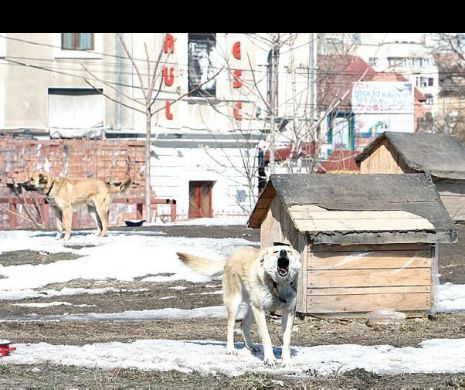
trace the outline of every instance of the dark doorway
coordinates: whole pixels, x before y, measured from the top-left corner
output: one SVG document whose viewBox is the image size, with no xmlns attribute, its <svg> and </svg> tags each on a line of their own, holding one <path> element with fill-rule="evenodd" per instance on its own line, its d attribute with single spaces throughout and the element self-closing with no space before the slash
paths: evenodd
<svg viewBox="0 0 465 390">
<path fill-rule="evenodd" d="M 188 218 L 203 218 L 207 217 L 211 218 L 213 213 L 212 208 L 212 195 L 213 181 L 189 181 L 189 203 Z"/>
</svg>

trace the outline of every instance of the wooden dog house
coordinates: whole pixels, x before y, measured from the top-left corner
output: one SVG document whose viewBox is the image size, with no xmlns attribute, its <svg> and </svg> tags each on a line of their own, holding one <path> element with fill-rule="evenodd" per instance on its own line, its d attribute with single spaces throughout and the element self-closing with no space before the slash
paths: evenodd
<svg viewBox="0 0 465 390">
<path fill-rule="evenodd" d="M 435 184 L 443 202 L 452 219 L 457 222 L 465 222 L 465 146 L 455 138 L 444 134 L 385 132 L 367 146 L 355 159 L 356 163 L 360 166 L 360 173 L 364 174 L 395 173 L 413 173 L 424 172 L 430 174 Z"/>
<path fill-rule="evenodd" d="M 248 227 L 261 229 L 261 247 L 271 246 L 276 241 L 288 243 L 302 253 L 302 271 L 299 278 L 297 312 L 304 314 L 343 317 L 359 317 L 379 308 L 388 308 L 406 313 L 411 316 L 423 315 L 433 310 L 438 274 L 438 243 L 455 242 L 458 236 L 453 222 L 449 216 L 429 175 L 424 174 L 386 175 L 348 175 L 289 174 L 285 175 L 272 175 L 256 204 L 248 222 Z"/>
</svg>

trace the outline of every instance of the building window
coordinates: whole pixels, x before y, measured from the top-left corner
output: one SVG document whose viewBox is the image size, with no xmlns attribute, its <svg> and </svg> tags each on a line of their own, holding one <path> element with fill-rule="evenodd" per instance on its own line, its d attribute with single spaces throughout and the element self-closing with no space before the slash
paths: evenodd
<svg viewBox="0 0 465 390">
<path fill-rule="evenodd" d="M 406 64 L 406 58 L 398 57 L 389 57 L 387 58 L 388 62 L 388 66 L 390 67 L 397 66 L 405 66 Z"/>
<path fill-rule="evenodd" d="M 434 78 L 432 77 L 417 77 L 417 86 L 422 87 L 434 86 Z"/>
<path fill-rule="evenodd" d="M 211 77 L 218 71 L 219 63 L 216 51 L 216 37 L 215 33 L 189 33 L 188 40 L 188 88 L 190 96 L 205 97 L 216 97 L 216 79 Z"/>
<path fill-rule="evenodd" d="M 422 58 L 421 61 L 421 65 L 419 66 L 423 67 L 427 67 L 431 65 L 431 61 L 430 58 Z"/>
<path fill-rule="evenodd" d="M 94 33 L 61 33 L 61 46 L 62 50 L 94 50 Z"/>
<path fill-rule="evenodd" d="M 352 43 L 355 44 L 360 44 L 361 42 L 361 37 L 360 33 L 352 33 L 351 35 Z"/>
<path fill-rule="evenodd" d="M 379 57 L 370 57 L 369 60 L 369 65 L 373 66 L 377 66 L 378 58 Z"/>
<path fill-rule="evenodd" d="M 426 100 L 425 101 L 425 105 L 433 105 L 433 95 L 431 94 L 426 94 L 424 95 Z"/>
<path fill-rule="evenodd" d="M 242 203 L 246 201 L 247 197 L 246 195 L 246 191 L 241 189 L 236 191 L 236 200 L 238 203 Z"/>
</svg>

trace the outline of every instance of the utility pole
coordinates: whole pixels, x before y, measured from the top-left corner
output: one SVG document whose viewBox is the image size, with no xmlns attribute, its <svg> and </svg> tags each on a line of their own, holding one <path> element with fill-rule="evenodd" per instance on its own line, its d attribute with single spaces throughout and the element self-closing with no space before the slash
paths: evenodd
<svg viewBox="0 0 465 390">
<path fill-rule="evenodd" d="M 310 127 L 314 136 L 317 129 L 314 129 L 314 126 L 317 122 L 318 115 L 317 106 L 317 90 L 316 86 L 317 64 L 317 33 L 310 33 L 310 37 L 309 42 L 310 42 L 309 51 L 309 69 L 310 77 L 309 81 L 310 85 Z"/>
<path fill-rule="evenodd" d="M 270 173 L 273 174 L 275 173 L 275 141 L 276 125 L 275 120 L 277 112 L 276 113 L 276 108 L 278 105 L 278 79 L 279 59 L 279 55 L 280 33 L 277 33 L 273 40 L 271 51 L 270 77 L 270 93 L 269 97 L 270 117 Z"/>
</svg>

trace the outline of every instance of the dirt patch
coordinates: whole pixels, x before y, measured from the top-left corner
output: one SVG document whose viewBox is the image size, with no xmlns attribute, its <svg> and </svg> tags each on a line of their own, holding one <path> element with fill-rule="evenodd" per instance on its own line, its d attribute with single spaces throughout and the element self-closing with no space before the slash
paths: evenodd
<svg viewBox="0 0 465 390">
<path fill-rule="evenodd" d="M 205 377 L 196 372 L 187 374 L 176 371 L 160 372 L 148 372 L 132 369 L 121 369 L 105 370 L 93 368 L 41 365 L 4 366 L 0 365 L 0 388 L 37 388 L 70 389 L 80 388 L 93 389 L 120 389 L 124 388 L 165 389 L 184 389 L 205 388 L 217 390 L 228 388 L 255 389 L 270 389 L 293 388 L 318 389 L 365 388 L 398 388 L 407 389 L 430 388 L 460 388 L 465 386 L 465 375 L 410 374 L 391 376 L 378 376 L 360 369 L 326 378 L 316 377 L 304 378 L 284 378 L 272 375 L 248 373 L 237 377 L 228 377 L 221 375 Z"/>
<path fill-rule="evenodd" d="M 63 260 L 73 260 L 79 258 L 81 256 L 68 252 L 51 253 L 42 251 L 40 252 L 29 250 L 22 250 L 18 251 L 0 253 L 0 265 L 7 266 L 30 264 L 32 265 L 47 264 Z"/>
<path fill-rule="evenodd" d="M 0 388 L 96 388 L 187 388 L 204 387 L 208 382 L 208 388 L 217 389 L 229 387 L 252 388 L 279 388 L 284 387 L 311 388 L 412 388 L 465 387 L 465 374 L 414 374 L 390 376 L 381 376 L 359 369 L 326 377 L 317 376 L 309 370 L 307 377 L 277 376 L 250 373 L 237 377 L 212 376 L 204 377 L 198 373 L 162 372 L 148 372 L 130 369 L 103 370 L 51 365 L 17 366 L 0 364 Z M 78 279 L 65 283 L 55 283 L 45 288 L 57 290 L 65 288 L 106 289 L 96 294 L 80 294 L 60 297 L 61 305 L 41 307 L 17 306 L 18 301 L 0 301 L 1 318 L 24 316 L 30 318 L 34 315 L 68 315 L 80 313 L 117 313 L 129 310 L 147 310 L 174 307 L 185 309 L 222 305 L 221 286 L 219 282 L 195 283 L 180 281 L 165 283 L 144 282 L 141 278 L 130 282 L 107 280 L 101 281 Z M 226 337 L 226 319 L 216 318 L 146 321 L 8 321 L 0 322 L 0 336 L 18 343 L 38 343 L 82 345 L 91 343 L 116 341 L 130 342 L 140 339 L 164 339 L 168 333 L 173 340 L 191 339 L 196 340 L 214 339 L 224 341 Z M 431 317 L 408 319 L 400 324 L 368 326 L 363 319 L 336 319 L 326 320 L 307 317 L 303 320 L 296 320 L 292 340 L 292 346 L 309 346 L 351 343 L 369 345 L 389 344 L 397 347 L 416 346 L 424 340 L 436 338 L 465 338 L 465 316 L 458 313 L 442 313 Z M 259 232 L 237 226 L 221 227 L 194 227 L 187 226 L 157 227 L 152 230 L 161 231 L 170 236 L 205 237 L 223 238 L 228 237 L 244 238 L 254 242 L 259 241 Z M 465 284 L 465 268 L 463 262 L 464 244 L 460 243 L 440 247 L 440 283 L 452 282 L 458 284 Z M 29 250 L 1 254 L 0 263 L 4 265 L 31 263 L 34 253 Z M 280 317 L 271 315 L 268 319 L 273 343 L 280 346 Z M 58 301 L 56 297 L 48 296 L 45 292 L 41 297 L 22 300 L 21 303 L 48 303 Z M 260 343 L 256 326 L 251 329 L 253 342 Z M 465 229 L 459 225 L 459 237 L 465 237 Z M 236 341 L 243 341 L 237 334 Z"/>
</svg>

